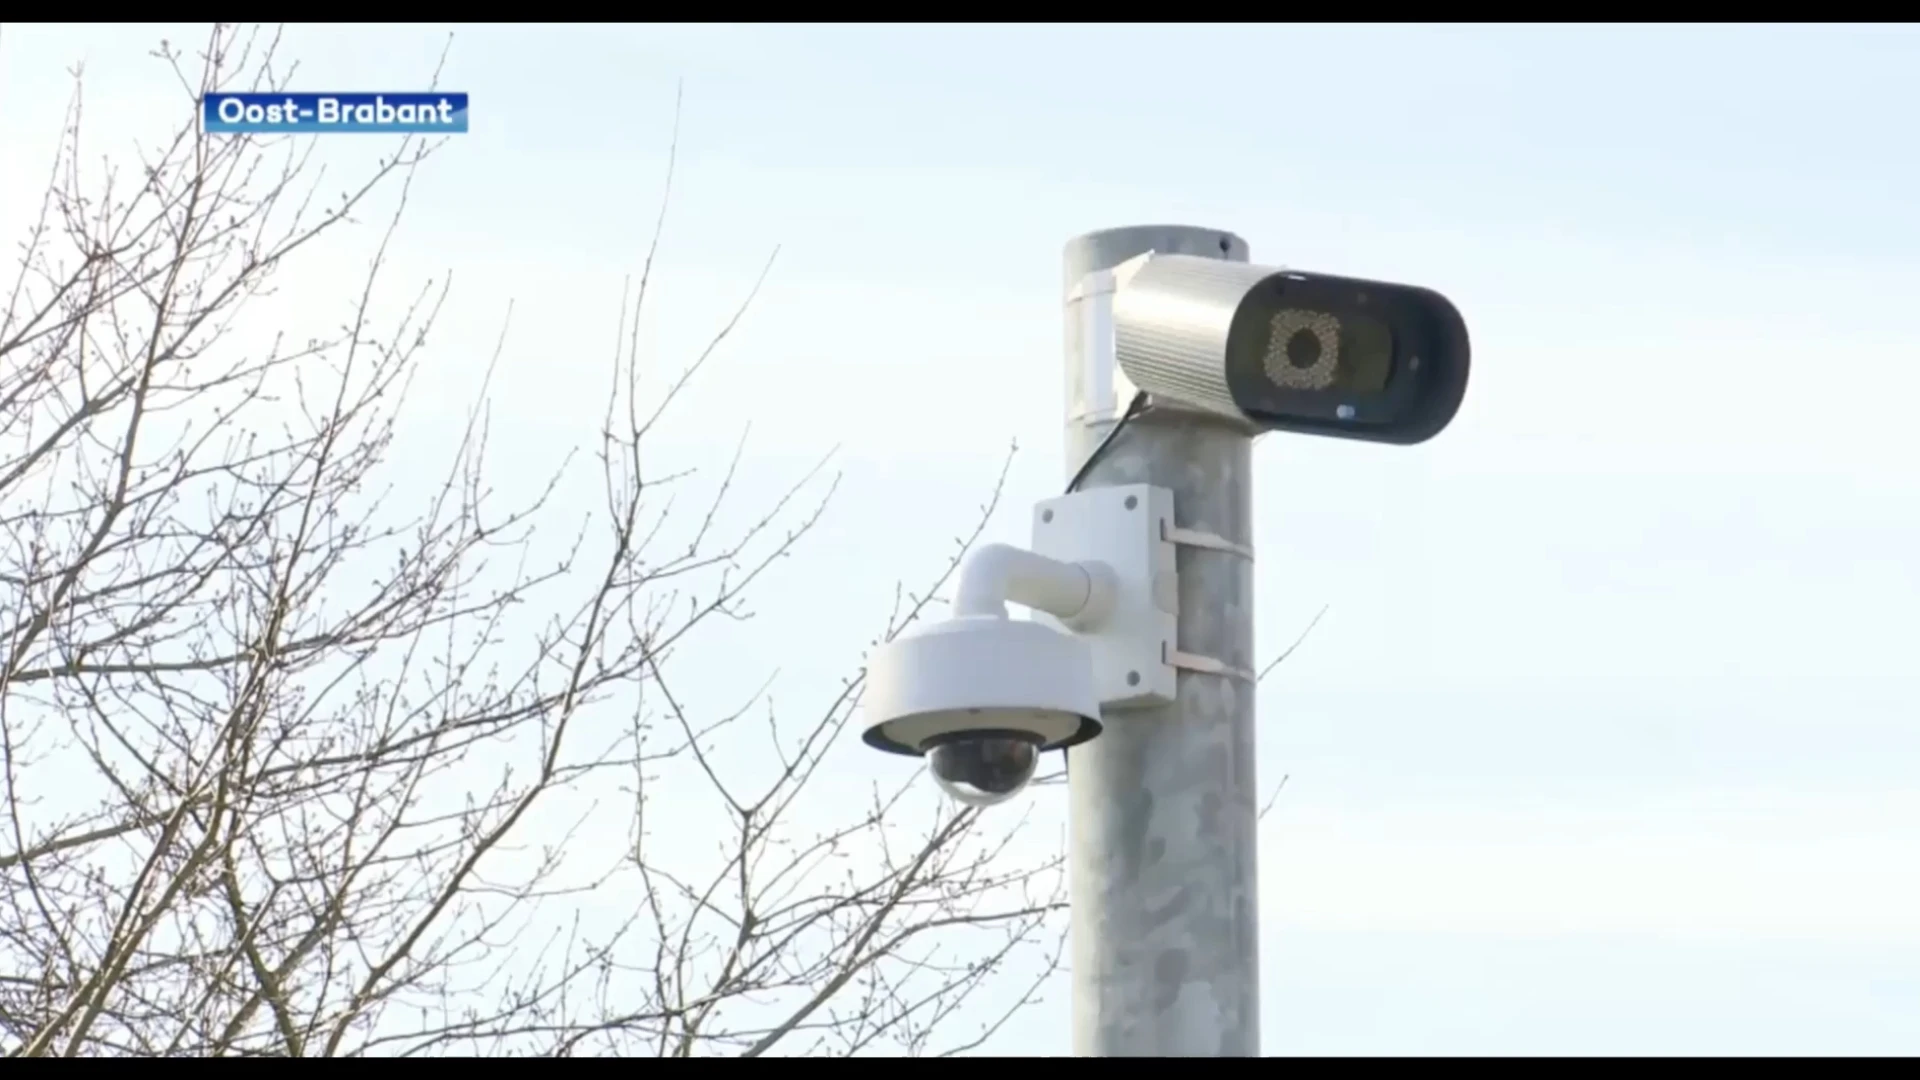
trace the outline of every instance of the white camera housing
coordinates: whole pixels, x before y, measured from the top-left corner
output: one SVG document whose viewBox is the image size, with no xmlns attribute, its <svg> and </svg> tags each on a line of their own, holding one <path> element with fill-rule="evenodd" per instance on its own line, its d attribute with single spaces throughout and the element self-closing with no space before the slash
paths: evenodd
<svg viewBox="0 0 1920 1080">
<path fill-rule="evenodd" d="M 1276 431 L 1404 445 L 1427 441 L 1449 425 L 1462 403 L 1470 367 L 1470 345 L 1464 320 L 1451 301 L 1431 289 L 1197 256 L 1149 253 L 1087 276 L 1070 290 L 1067 302 L 1077 309 L 1082 365 L 1094 382 L 1111 381 L 1108 410 L 1126 399 L 1125 389 L 1146 392 L 1157 406 L 1198 412 L 1241 425 L 1254 434 Z"/>
<path fill-rule="evenodd" d="M 865 741 L 879 749 L 917 755 L 939 738 L 972 731 L 1009 730 L 1037 737 L 1045 750 L 1073 745 L 1096 736 L 1101 729 L 1092 650 L 1084 640 L 1037 622 L 985 615 L 955 616 L 902 636 L 883 648 L 870 663 L 864 702 L 870 724 Z"/>
<path fill-rule="evenodd" d="M 1177 614 L 1172 493 L 1149 485 L 1127 485 L 1073 493 L 1035 506 L 1033 551 L 996 543 L 976 550 L 960 572 L 951 618 L 916 628 L 877 649 L 869 661 L 864 699 L 867 744 L 886 752 L 918 756 L 973 740 L 1013 740 L 1042 751 L 1066 748 L 1098 736 L 1107 710 L 1166 703 L 1176 696 L 1176 672 L 1172 663 Z M 1034 609 L 1039 618 L 1017 621 L 1007 612 L 1008 602 Z M 1011 789 L 968 799 L 983 804 L 1012 795 Z"/>
</svg>

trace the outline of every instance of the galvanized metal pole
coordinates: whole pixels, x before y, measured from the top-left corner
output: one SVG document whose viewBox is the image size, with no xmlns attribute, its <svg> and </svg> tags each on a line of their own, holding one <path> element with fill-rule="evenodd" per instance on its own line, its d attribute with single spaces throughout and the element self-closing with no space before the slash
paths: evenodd
<svg viewBox="0 0 1920 1080">
<path fill-rule="evenodd" d="M 1101 737 L 1070 752 L 1073 1026 L 1074 1052 L 1083 1056 L 1259 1056 L 1255 737 L 1255 686 L 1232 676 L 1181 671 L 1175 705 L 1112 714 Z M 1082 480 L 1081 488 L 1146 482 L 1174 491 L 1176 523 L 1251 548 L 1251 438 L 1248 432 L 1209 418 L 1157 409 L 1131 420 Z M 1093 232 L 1066 245 L 1068 474 L 1076 473 L 1130 402 L 1131 389 L 1094 337 L 1100 335 L 1095 299 L 1071 299 L 1086 276 L 1148 252 L 1248 260 L 1247 243 L 1230 233 L 1188 227 L 1148 226 Z M 1253 567 L 1243 556 L 1199 546 L 1178 551 L 1179 591 L 1178 649 L 1243 670 L 1253 669 Z"/>
</svg>

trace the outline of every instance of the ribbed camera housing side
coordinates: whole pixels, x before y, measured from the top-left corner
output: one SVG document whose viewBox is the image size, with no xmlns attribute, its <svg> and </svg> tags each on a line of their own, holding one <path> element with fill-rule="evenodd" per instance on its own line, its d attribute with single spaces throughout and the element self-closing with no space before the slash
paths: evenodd
<svg viewBox="0 0 1920 1080">
<path fill-rule="evenodd" d="M 1225 371 L 1227 340 L 1233 316 L 1247 293 L 1258 283 L 1278 272 L 1274 268 L 1193 256 L 1152 256 L 1117 290 L 1114 300 L 1116 361 L 1129 380 L 1161 401 L 1252 426 L 1229 392 Z"/>
</svg>

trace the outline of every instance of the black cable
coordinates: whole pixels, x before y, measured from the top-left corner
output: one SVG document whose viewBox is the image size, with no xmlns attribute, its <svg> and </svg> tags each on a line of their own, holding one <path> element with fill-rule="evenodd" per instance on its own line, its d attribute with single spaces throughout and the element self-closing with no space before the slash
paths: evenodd
<svg viewBox="0 0 1920 1080">
<path fill-rule="evenodd" d="M 1144 391 L 1136 391 L 1127 407 L 1106 434 L 1081 465 L 1066 486 L 1065 495 L 1074 493 L 1131 420 L 1146 410 L 1149 395 Z M 1070 771 L 1068 748 L 1061 748 L 1063 775 Z"/>
<path fill-rule="evenodd" d="M 1116 422 L 1081 465 L 1067 485 L 1064 494 L 1073 494 L 1131 420 L 1145 411 L 1149 395 L 1144 391 L 1137 391 L 1128 405 Z"/>
</svg>

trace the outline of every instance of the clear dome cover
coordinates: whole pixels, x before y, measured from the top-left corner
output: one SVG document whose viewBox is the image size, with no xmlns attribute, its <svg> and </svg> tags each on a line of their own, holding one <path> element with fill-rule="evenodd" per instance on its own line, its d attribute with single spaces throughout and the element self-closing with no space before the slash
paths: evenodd
<svg viewBox="0 0 1920 1080">
<path fill-rule="evenodd" d="M 927 750 L 926 757 L 929 770 L 940 787 L 956 800 L 970 806 L 985 807 L 1006 801 L 1025 788 L 1036 772 L 1040 751 L 1039 743 L 1031 737 L 1009 733 L 968 733 L 945 740 Z"/>
</svg>

